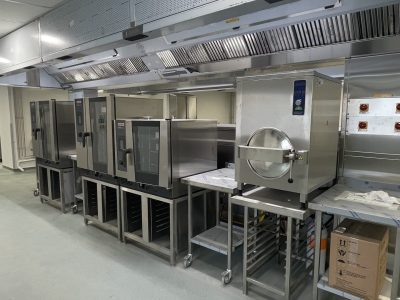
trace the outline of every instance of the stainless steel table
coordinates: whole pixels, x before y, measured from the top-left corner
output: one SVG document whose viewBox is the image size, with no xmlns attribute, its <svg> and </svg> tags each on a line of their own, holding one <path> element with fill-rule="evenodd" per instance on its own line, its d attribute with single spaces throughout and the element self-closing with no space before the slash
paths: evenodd
<svg viewBox="0 0 400 300">
<path fill-rule="evenodd" d="M 243 243 L 243 233 L 237 228 L 233 228 L 232 224 L 231 195 L 237 193 L 237 183 L 234 178 L 235 176 L 235 169 L 224 168 L 187 177 L 182 179 L 182 182 L 188 185 L 188 231 L 189 235 L 188 242 L 188 254 L 184 259 L 184 266 L 188 267 L 192 264 L 193 256 L 192 244 L 196 244 L 225 255 L 227 255 L 227 269 L 221 274 L 223 283 L 228 284 L 232 278 L 231 266 L 232 252 Z M 192 187 L 197 187 L 216 192 L 216 226 L 207 230 L 206 215 L 206 195 L 203 196 L 204 218 L 204 231 L 193 238 L 193 206 Z M 228 193 L 228 227 L 221 224 L 219 218 L 220 193 Z"/>
<path fill-rule="evenodd" d="M 397 231 L 394 264 L 392 282 L 386 281 L 385 285 L 382 291 L 382 296 L 394 300 L 399 296 L 400 255 L 400 209 L 391 209 L 380 206 L 345 200 L 350 198 L 345 197 L 353 192 L 368 192 L 373 190 L 367 187 L 342 184 L 338 184 L 319 196 L 309 203 L 309 208 L 316 211 L 316 228 L 315 255 L 314 270 L 313 293 L 313 299 L 318 300 L 318 289 L 336 294 L 348 299 L 362 299 L 329 286 L 328 285 L 326 275 L 320 276 L 319 272 L 320 256 L 320 248 L 322 224 L 322 217 L 324 213 L 331 214 L 337 216 L 375 223 L 387 226 L 394 227 Z M 393 192 L 392 196 L 400 197 L 398 193 Z"/>
<path fill-rule="evenodd" d="M 260 187 L 244 194 L 231 197 L 231 204 L 239 205 L 244 207 L 243 286 L 243 293 L 248 294 L 248 283 L 263 289 L 268 293 L 276 295 L 288 300 L 296 288 L 298 288 L 304 281 L 304 277 L 312 271 L 312 266 L 313 254 L 309 246 L 308 239 L 313 228 L 313 223 L 311 220 L 312 211 L 300 209 L 300 195 L 293 193 L 281 191 Z M 275 257 L 283 254 L 286 260 L 283 270 L 284 279 L 282 283 L 282 288 L 261 281 L 253 276 L 264 265 Z M 259 210 L 268 214 L 268 220 L 259 220 L 261 219 L 258 215 Z M 249 218 L 249 209 L 254 209 L 254 215 L 252 219 Z M 285 233 L 281 234 L 281 224 L 286 224 L 286 228 Z M 286 246 L 281 249 L 282 243 L 286 243 Z M 297 280 L 292 280 L 295 276 Z M 300 225 L 302 221 L 302 230 Z"/>
</svg>

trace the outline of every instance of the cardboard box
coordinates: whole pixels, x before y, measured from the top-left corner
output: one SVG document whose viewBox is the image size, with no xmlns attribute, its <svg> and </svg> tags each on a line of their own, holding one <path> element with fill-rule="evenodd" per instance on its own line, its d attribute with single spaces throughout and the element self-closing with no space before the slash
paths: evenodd
<svg viewBox="0 0 400 300">
<path fill-rule="evenodd" d="M 329 285 L 363 298 L 373 300 L 377 299 L 382 288 L 384 281 L 386 270 L 388 241 L 389 237 L 389 232 L 388 227 L 346 219 L 332 232 L 331 237 L 329 277 Z"/>
</svg>

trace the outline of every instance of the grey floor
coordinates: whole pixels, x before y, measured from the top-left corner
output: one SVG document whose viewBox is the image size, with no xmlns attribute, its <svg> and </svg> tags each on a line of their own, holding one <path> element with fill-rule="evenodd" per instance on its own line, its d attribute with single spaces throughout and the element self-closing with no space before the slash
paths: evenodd
<svg viewBox="0 0 400 300">
<path fill-rule="evenodd" d="M 265 299 L 266 297 L 253 292 L 248 296 L 244 296 L 241 291 L 241 270 L 238 262 L 234 269 L 234 280 L 230 286 L 222 286 L 219 275 L 225 265 L 225 257 L 199 248 L 192 268 L 184 269 L 181 262 L 175 267 L 171 267 L 167 261 L 133 245 L 120 243 L 112 236 L 92 226 L 85 226 L 81 215 L 62 214 L 55 208 L 41 204 L 38 198 L 33 197 L 32 191 L 35 184 L 35 175 L 33 171 L 15 172 L 0 168 L 0 300 L 17 299 L 45 299 L 209 299 Z M 296 299 L 310 299 L 310 286 L 306 286 Z M 235 253 L 235 261 L 240 262 L 240 253 Z"/>
</svg>

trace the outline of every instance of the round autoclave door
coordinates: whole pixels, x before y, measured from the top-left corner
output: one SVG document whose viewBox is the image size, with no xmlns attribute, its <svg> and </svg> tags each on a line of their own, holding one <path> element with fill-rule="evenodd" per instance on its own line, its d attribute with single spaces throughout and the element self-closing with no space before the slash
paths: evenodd
<svg viewBox="0 0 400 300">
<path fill-rule="evenodd" d="M 278 129 L 274 128 L 262 128 L 253 133 L 253 134 L 249 139 L 247 143 L 248 146 L 254 147 L 271 148 L 285 150 L 290 150 L 294 148 L 289 138 L 285 133 Z M 290 164 L 289 159 L 287 162 L 281 163 L 270 162 L 251 160 L 247 160 L 250 167 L 257 175 L 263 178 L 270 179 L 274 179 L 282 177 L 288 172 L 290 168 Z"/>
</svg>

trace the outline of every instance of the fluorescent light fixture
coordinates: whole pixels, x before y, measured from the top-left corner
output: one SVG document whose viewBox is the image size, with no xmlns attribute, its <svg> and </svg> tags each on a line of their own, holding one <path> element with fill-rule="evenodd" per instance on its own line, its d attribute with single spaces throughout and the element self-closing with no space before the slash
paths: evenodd
<svg viewBox="0 0 400 300">
<path fill-rule="evenodd" d="M 10 60 L 3 57 L 0 57 L 0 63 L 6 64 L 10 64 L 12 62 Z"/>
<path fill-rule="evenodd" d="M 63 45 L 64 43 L 64 41 L 62 39 L 52 36 L 44 34 L 43 33 L 40 37 L 41 41 L 48 44 L 53 45 Z"/>
</svg>

